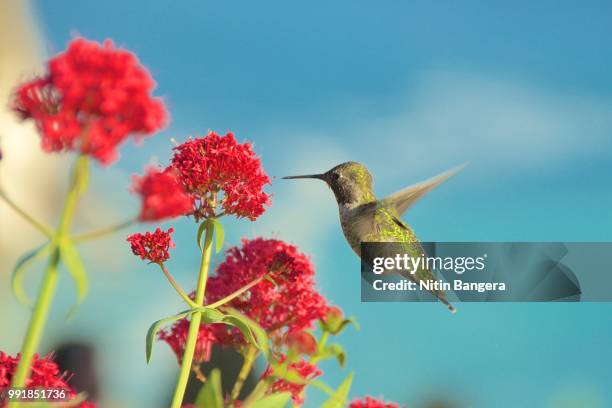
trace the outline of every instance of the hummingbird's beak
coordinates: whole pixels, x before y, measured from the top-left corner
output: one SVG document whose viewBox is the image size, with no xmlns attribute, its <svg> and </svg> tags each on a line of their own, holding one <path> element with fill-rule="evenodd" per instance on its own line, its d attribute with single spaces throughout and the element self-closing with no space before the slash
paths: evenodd
<svg viewBox="0 0 612 408">
<path fill-rule="evenodd" d="M 326 181 L 326 175 L 324 174 L 315 174 L 313 175 L 305 175 L 291 176 L 281 177 L 284 179 L 304 179 L 308 178 L 313 179 L 319 179 L 325 181 Z"/>
</svg>

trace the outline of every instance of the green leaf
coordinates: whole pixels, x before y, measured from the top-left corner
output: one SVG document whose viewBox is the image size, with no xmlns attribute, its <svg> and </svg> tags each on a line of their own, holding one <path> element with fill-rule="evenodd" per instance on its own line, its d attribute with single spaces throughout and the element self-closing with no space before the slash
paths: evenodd
<svg viewBox="0 0 612 408">
<path fill-rule="evenodd" d="M 216 241 L 216 245 L 215 250 L 217 254 L 221 251 L 224 241 L 224 229 L 222 225 L 217 219 L 213 218 L 209 219 L 213 226 L 214 224 L 214 229 Z"/>
<path fill-rule="evenodd" d="M 235 327 L 239 329 L 249 343 L 254 345 L 259 349 L 261 348 L 254 334 L 249 326 L 246 322 L 242 320 L 238 317 L 230 315 L 226 315 L 222 321 L 227 324 Z"/>
<path fill-rule="evenodd" d="M 345 362 L 346 356 L 345 352 L 343 348 L 340 344 L 332 344 L 327 346 L 326 346 L 320 354 L 320 359 L 326 359 L 330 357 L 335 357 L 342 368 Z"/>
<path fill-rule="evenodd" d="M 205 221 L 200 224 L 200 225 L 197 232 L 197 244 L 200 249 L 201 251 L 202 249 L 202 245 L 201 241 L 203 233 L 207 227 L 208 223 L 208 221 Z"/>
<path fill-rule="evenodd" d="M 222 322 L 226 316 L 226 315 L 219 311 L 220 310 L 210 308 L 202 307 L 197 310 L 201 310 L 202 318 L 202 322 L 209 324 Z"/>
<path fill-rule="evenodd" d="M 221 375 L 219 369 L 215 367 L 211 372 L 206 382 L 199 392 L 194 405 L 198 408 L 223 408 L 223 396 L 221 384 Z"/>
<path fill-rule="evenodd" d="M 178 314 L 159 320 L 153 323 L 150 327 L 147 332 L 146 339 L 146 360 L 148 364 L 151 358 L 152 352 L 152 348 L 155 337 L 160 328 L 168 323 L 176 321 L 186 317 L 195 312 L 193 310 L 188 310 Z"/>
<path fill-rule="evenodd" d="M 183 311 L 177 314 L 157 321 L 152 324 L 148 330 L 146 338 L 146 357 L 147 363 L 150 362 L 153 344 L 156 335 L 162 326 L 180 319 L 185 318 L 195 313 L 202 313 L 202 323 L 217 323 L 222 322 L 225 317 L 223 313 L 215 309 L 203 307 L 199 307 Z"/>
<path fill-rule="evenodd" d="M 285 407 L 291 398 L 291 394 L 287 392 L 280 392 L 282 393 L 277 393 L 266 396 L 248 405 L 247 404 L 247 408 L 281 408 Z"/>
<path fill-rule="evenodd" d="M 333 355 L 335 356 L 340 366 L 340 367 L 344 367 L 344 365 L 346 358 L 346 354 L 343 348 L 340 344 L 330 344 L 332 345 L 328 346 Z"/>
<path fill-rule="evenodd" d="M 74 306 L 72 306 L 67 316 L 68 320 L 72 317 L 86 296 L 88 291 L 88 280 L 87 275 L 79 254 L 72 241 L 65 239 L 60 244 L 60 251 L 61 259 L 69 272 L 75 284 L 76 290 L 76 302 Z"/>
<path fill-rule="evenodd" d="M 234 308 L 227 307 L 223 309 L 227 312 L 227 314 L 223 321 L 231 320 L 230 323 L 241 322 L 236 324 L 236 326 L 251 343 L 259 349 L 267 360 L 269 356 L 269 340 L 266 332 L 259 324 Z M 240 327 L 246 325 L 247 330 Z"/>
<path fill-rule="evenodd" d="M 311 385 L 327 394 L 327 395 L 331 396 L 334 394 L 335 390 L 334 390 L 325 383 L 323 381 L 317 380 L 312 380 L 309 385 Z"/>
<path fill-rule="evenodd" d="M 212 228 L 215 235 L 216 242 L 215 243 L 215 249 L 216 253 L 220 252 L 222 248 L 224 240 L 224 229 L 222 225 L 216 218 L 211 218 L 204 221 L 199 227 L 197 233 L 197 242 L 200 250 L 203 250 L 202 241 L 202 236 L 204 232 L 207 228 Z"/>
<path fill-rule="evenodd" d="M 360 327 L 358 323 L 354 317 L 350 317 L 350 318 L 344 320 L 341 325 L 340 330 L 343 330 L 346 326 L 350 324 L 353 325 L 354 328 L 359 331 L 360 329 Z"/>
<path fill-rule="evenodd" d="M 48 254 L 52 248 L 49 242 L 23 255 L 17 262 L 13 270 L 11 282 L 13 292 L 18 301 L 25 306 L 32 307 L 32 303 L 28 298 L 23 288 L 22 280 L 23 280 L 24 273 L 33 262 L 37 259 Z"/>
<path fill-rule="evenodd" d="M 353 377 L 353 373 L 350 373 L 344 381 L 333 394 L 320 408 L 343 408 L 346 402 L 348 395 L 352 382 Z"/>
</svg>

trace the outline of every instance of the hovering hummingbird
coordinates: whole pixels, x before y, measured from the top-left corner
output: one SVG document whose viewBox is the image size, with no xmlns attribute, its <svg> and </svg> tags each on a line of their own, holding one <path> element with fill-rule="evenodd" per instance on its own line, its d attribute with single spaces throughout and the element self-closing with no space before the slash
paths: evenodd
<svg viewBox="0 0 612 408">
<path fill-rule="evenodd" d="M 318 174 L 283 177 L 285 179 L 313 178 L 325 181 L 333 192 L 338 203 L 341 226 L 345 237 L 352 249 L 360 258 L 367 255 L 361 253 L 361 242 L 399 242 L 407 254 L 412 257 L 421 257 L 424 251 L 414 232 L 400 217 L 408 208 L 424 195 L 461 170 L 463 166 L 458 167 L 423 182 L 408 187 L 379 200 L 375 196 L 373 192 L 373 179 L 367 168 L 362 164 L 354 162 L 345 162 L 322 174 Z M 416 282 L 436 279 L 432 271 L 422 267 L 413 274 L 403 271 L 402 275 Z M 430 292 L 454 314 L 455 309 L 448 301 L 445 292 L 437 289 Z"/>
</svg>

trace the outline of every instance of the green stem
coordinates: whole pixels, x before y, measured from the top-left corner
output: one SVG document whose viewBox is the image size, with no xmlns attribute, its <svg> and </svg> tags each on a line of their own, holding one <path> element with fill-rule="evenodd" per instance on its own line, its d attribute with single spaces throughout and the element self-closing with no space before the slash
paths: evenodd
<svg viewBox="0 0 612 408">
<path fill-rule="evenodd" d="M 199 307 L 196 303 L 190 299 L 188 295 L 184 292 L 167 269 L 163 263 L 158 263 L 159 266 L 169 282 L 182 299 L 192 308 Z"/>
<path fill-rule="evenodd" d="M 239 373 L 236 381 L 232 390 L 231 397 L 231 401 L 233 402 L 237 400 L 239 396 L 243 386 L 251 370 L 258 352 L 257 348 L 253 345 L 249 345 L 244 359 L 242 367 Z"/>
<path fill-rule="evenodd" d="M 33 356 L 38 348 L 42 335 L 57 282 L 60 253 L 58 246 L 69 230 L 79 196 L 82 191 L 82 182 L 81 177 L 87 177 L 83 172 L 87 165 L 87 156 L 79 156 L 73 168 L 70 188 L 66 197 L 58 228 L 53 236 L 53 251 L 43 277 L 43 281 L 37 297 L 35 305 L 22 346 L 20 361 L 12 383 L 12 387 L 23 387 L 30 373 Z M 11 403 L 8 407 L 16 407 L 18 403 Z"/>
<path fill-rule="evenodd" d="M 329 336 L 329 332 L 327 331 L 323 331 L 323 333 L 317 345 L 317 353 L 311 358 L 310 363 L 314 365 L 315 364 L 320 360 L 320 356 L 322 351 L 325 346 Z"/>
<path fill-rule="evenodd" d="M 201 313 L 196 313 L 191 316 L 189 330 L 182 361 L 179 376 L 173 397 L 171 408 L 180 408 L 183 400 L 185 391 L 189 377 L 201 322 Z M 205 242 L 202 251 L 198 282 L 196 291 L 195 302 L 198 306 L 203 306 L 206 284 L 212 251 L 213 233 L 214 226 L 210 222 L 206 228 Z"/>
<path fill-rule="evenodd" d="M 49 227 L 43 223 L 37 220 L 24 210 L 8 197 L 4 191 L 0 190 L 0 197 L 4 200 L 6 204 L 19 214 L 22 218 L 28 222 L 39 231 L 47 237 L 51 238 L 53 235 L 53 230 Z"/>
<path fill-rule="evenodd" d="M 267 275 L 261 277 L 254 280 L 245 286 L 239 289 L 227 296 L 215 302 L 206 306 L 209 308 L 215 309 L 229 302 L 235 298 L 239 296 L 250 289 L 254 286 L 261 282 Z"/>
<path fill-rule="evenodd" d="M 73 238 L 73 242 L 78 243 L 89 241 L 98 238 L 114 233 L 120 230 L 128 227 L 132 225 L 136 222 L 136 219 L 130 219 L 123 222 L 115 224 L 111 226 L 97 230 L 81 234 L 75 235 Z"/>
<path fill-rule="evenodd" d="M 202 306 L 204 302 L 205 292 L 211 255 L 212 253 L 212 246 L 213 240 L 214 224 L 211 222 L 206 226 L 205 243 L 202 250 L 202 255 L 200 265 L 195 301 L 198 306 Z"/>
<path fill-rule="evenodd" d="M 30 372 L 31 364 L 34 354 L 37 350 L 48 314 L 49 309 L 57 282 L 58 276 L 59 248 L 55 247 L 48 263 L 37 299 L 35 305 L 21 349 L 21 355 L 18 367 L 12 382 L 12 387 L 24 387 Z M 17 404 L 13 405 L 9 404 L 9 407 L 17 406 Z"/>
</svg>

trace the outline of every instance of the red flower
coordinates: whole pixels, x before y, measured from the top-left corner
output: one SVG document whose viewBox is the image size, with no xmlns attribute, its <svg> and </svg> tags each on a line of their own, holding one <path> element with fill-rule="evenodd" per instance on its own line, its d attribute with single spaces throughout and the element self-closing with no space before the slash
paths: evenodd
<svg viewBox="0 0 612 408">
<path fill-rule="evenodd" d="M 350 403 L 348 408 L 399 408 L 399 404 L 390 402 L 385 402 L 381 399 L 377 399 L 367 396 L 361 400 L 355 400 Z"/>
<path fill-rule="evenodd" d="M 134 254 L 140 256 L 142 260 L 146 259 L 153 263 L 161 263 L 169 259 L 169 248 L 174 248 L 175 246 L 171 238 L 171 233 L 174 231 L 172 227 L 166 232 L 162 231 L 159 227 L 153 233 L 145 232 L 145 234 L 137 233 L 128 236 L 127 240 L 131 245 L 131 249 Z"/>
<path fill-rule="evenodd" d="M 146 173 L 144 177 L 134 176 L 133 181 L 132 191 L 142 196 L 142 201 L 141 210 L 139 216 L 139 221 L 158 221 L 183 215 L 193 210 L 193 200 L 184 190 L 177 180 L 176 175 L 169 171 L 161 171 L 153 167 L 146 169 Z"/>
<path fill-rule="evenodd" d="M 193 194 L 198 204 L 195 215 L 197 219 L 214 216 L 219 205 L 224 213 L 247 218 L 254 220 L 264 212 L 264 205 L 270 205 L 270 196 L 262 191 L 263 187 L 271 182 L 261 166 L 260 159 L 256 156 L 249 143 L 238 144 L 231 132 L 224 137 L 211 132 L 205 137 L 192 139 L 174 148 L 175 152 L 171 165 L 178 173 L 181 181 L 187 192 Z"/>
<path fill-rule="evenodd" d="M 104 164 L 108 164 L 115 160 L 117 155 L 116 147 L 132 133 L 150 134 L 160 129 L 164 124 L 166 116 L 165 108 L 161 99 L 150 97 L 155 84 L 146 69 L 142 67 L 134 54 L 116 48 L 110 39 L 101 44 L 80 38 L 72 41 L 65 52 L 53 57 L 48 63 L 48 73 L 43 77 L 35 79 L 22 85 L 17 89 L 13 103 L 13 110 L 24 119 L 33 119 L 41 133 L 43 149 L 48 152 L 67 151 L 79 151 L 95 158 Z"/>
<path fill-rule="evenodd" d="M 158 339 L 166 342 L 171 347 L 175 354 L 179 365 L 181 364 L 189 329 L 189 320 L 185 319 L 181 319 L 173 324 L 171 329 L 159 332 Z M 196 347 L 193 359 L 194 363 L 202 363 L 210 360 L 212 345 L 216 343 L 217 339 L 215 333 L 215 328 L 221 325 L 201 325 L 197 340 Z"/>
<path fill-rule="evenodd" d="M 61 373 L 56 363 L 52 361 L 47 357 L 40 359 L 36 353 L 33 357 L 30 376 L 26 382 L 26 387 L 31 389 L 40 388 L 56 388 L 65 390 L 69 399 L 76 397 L 76 393 L 67 383 L 69 376 L 65 373 Z M 5 389 L 10 387 L 13 377 L 17 369 L 20 358 L 19 356 L 12 357 L 0 351 L 0 389 Z M 95 404 L 88 402 L 82 402 L 77 408 L 95 408 Z M 6 401 L 0 400 L 0 407 L 5 407 Z"/>
<path fill-rule="evenodd" d="M 211 304 L 272 271 L 271 277 L 274 283 L 265 279 L 240 296 L 232 300 L 228 305 L 234 307 L 260 324 L 271 337 L 281 337 L 283 333 L 299 332 L 311 328 L 314 321 L 324 317 L 328 308 L 325 298 L 316 291 L 313 266 L 307 257 L 298 251 L 296 247 L 275 239 L 256 238 L 252 240 L 243 240 L 242 248 L 234 247 L 227 251 L 227 259 L 217 268 L 216 275 L 210 278 L 207 285 L 207 301 Z M 245 341 L 239 331 L 233 329 L 231 338 L 224 341 L 241 344 Z"/>
<path fill-rule="evenodd" d="M 307 384 L 297 384 L 293 382 L 289 382 L 282 379 L 277 379 L 271 386 L 268 391 L 270 394 L 280 392 L 290 392 L 295 405 L 300 406 L 304 401 L 302 393 Z M 304 382 L 308 382 L 321 375 L 322 375 L 322 371 L 317 368 L 318 367 L 304 360 L 299 360 L 288 365 L 288 370 L 294 371 L 302 378 Z M 272 374 L 272 370 L 269 366 L 262 376 L 262 378 L 266 378 Z M 286 357 L 283 355 L 279 360 L 280 364 L 284 361 Z"/>
</svg>

